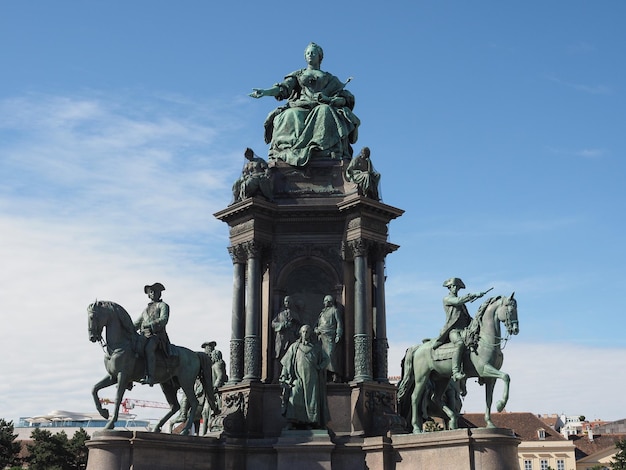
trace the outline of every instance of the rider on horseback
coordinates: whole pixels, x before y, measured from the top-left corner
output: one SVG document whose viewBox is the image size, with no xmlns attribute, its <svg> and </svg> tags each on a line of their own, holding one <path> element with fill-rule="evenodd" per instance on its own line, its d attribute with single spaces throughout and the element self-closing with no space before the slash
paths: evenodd
<svg viewBox="0 0 626 470">
<path fill-rule="evenodd" d="M 472 318 L 468 312 L 465 303 L 473 301 L 484 296 L 486 292 L 482 292 L 477 294 L 467 294 L 461 297 L 456 296 L 459 290 L 465 288 L 463 281 L 459 278 L 454 277 L 444 281 L 443 286 L 449 288 L 449 294 L 443 298 L 443 303 L 446 314 L 446 322 L 439 336 L 432 346 L 433 350 L 448 342 L 452 343 L 454 347 L 452 359 L 452 376 L 453 380 L 463 380 L 466 376 L 462 370 L 462 359 L 465 348 L 465 344 L 462 336 L 462 332 L 466 327 L 470 325 Z"/>
<path fill-rule="evenodd" d="M 148 384 L 153 387 L 155 381 L 155 364 L 156 360 L 155 355 L 157 347 L 161 347 L 167 357 L 169 353 L 170 342 L 165 328 L 169 318 L 169 306 L 161 300 L 161 292 L 166 288 L 160 283 L 144 286 L 144 292 L 147 294 L 151 301 L 141 315 L 134 323 L 135 327 L 146 339 L 144 350 L 146 361 L 146 375 L 141 381 L 142 384 Z"/>
</svg>

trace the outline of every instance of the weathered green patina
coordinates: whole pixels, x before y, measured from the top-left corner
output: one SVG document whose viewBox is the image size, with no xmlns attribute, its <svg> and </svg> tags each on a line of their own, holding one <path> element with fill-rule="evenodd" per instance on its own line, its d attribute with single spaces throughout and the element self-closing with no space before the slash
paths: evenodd
<svg viewBox="0 0 626 470">
<path fill-rule="evenodd" d="M 311 342 L 311 326 L 303 325 L 300 329 L 300 338 L 290 346 L 281 361 L 282 369 L 280 380 L 284 391 L 284 414 L 288 421 L 290 426 L 296 428 L 325 428 L 329 418 L 326 389 L 326 368 L 329 362 L 329 358 L 318 343 Z"/>
<path fill-rule="evenodd" d="M 305 58 L 307 67 L 288 74 L 283 81 L 268 89 L 256 88 L 248 95 L 254 98 L 273 96 L 278 100 L 287 100 L 287 104 L 278 108 L 270 113 L 265 122 L 265 141 L 270 144 L 269 158 L 282 160 L 293 166 L 304 166 L 311 160 L 324 159 L 339 160 L 352 158 L 352 145 L 357 140 L 360 121 L 353 111 L 356 99 L 345 87 L 350 79 L 343 83 L 335 76 L 320 69 L 324 51 L 318 44 L 310 43 L 305 50 Z"/>
<path fill-rule="evenodd" d="M 318 317 L 317 325 L 315 326 L 314 331 L 316 333 L 324 351 L 330 359 L 327 369 L 331 376 L 332 382 L 341 382 L 343 373 L 340 351 L 340 343 L 343 337 L 343 312 L 336 306 L 334 298 L 330 295 L 325 295 L 323 302 L 324 306 Z"/>
<path fill-rule="evenodd" d="M 454 430 L 457 426 L 458 410 L 445 403 L 444 397 L 453 375 L 453 344 L 446 344 L 434 349 L 438 340 L 427 340 L 422 344 L 416 345 L 408 349 L 403 360 L 403 375 L 398 387 L 398 397 L 399 411 L 410 422 L 414 433 L 422 432 L 425 417 L 423 411 L 428 406 L 435 406 L 442 410 L 449 417 L 449 427 Z M 488 427 L 495 427 L 491 419 L 491 408 L 496 378 L 505 382 L 502 397 L 496 404 L 497 411 L 502 411 L 508 400 L 510 375 L 500 370 L 503 363 L 503 355 L 501 349 L 502 337 L 500 324 L 504 322 L 508 335 L 516 335 L 519 331 L 516 300 L 513 293 L 510 297 L 500 296 L 488 299 L 481 306 L 476 316 L 466 329 L 470 336 L 476 335 L 477 339 L 463 357 L 464 371 L 467 377 L 478 377 L 485 386 L 486 403 L 485 420 Z M 459 385 L 464 389 L 464 378 Z M 432 393 L 427 391 L 432 386 Z"/>
</svg>

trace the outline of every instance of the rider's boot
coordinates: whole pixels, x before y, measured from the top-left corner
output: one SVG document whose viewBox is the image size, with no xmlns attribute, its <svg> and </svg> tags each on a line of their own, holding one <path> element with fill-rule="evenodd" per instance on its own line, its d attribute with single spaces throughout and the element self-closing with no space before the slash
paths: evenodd
<svg viewBox="0 0 626 470">
<path fill-rule="evenodd" d="M 462 341 L 454 343 L 455 347 L 452 358 L 452 379 L 456 381 L 462 380 L 467 377 L 462 370 L 462 355 L 464 348 Z"/>
<path fill-rule="evenodd" d="M 146 375 L 140 382 L 143 384 L 147 384 L 152 387 L 154 384 L 154 379 L 155 359 L 155 352 L 146 347 Z"/>
</svg>

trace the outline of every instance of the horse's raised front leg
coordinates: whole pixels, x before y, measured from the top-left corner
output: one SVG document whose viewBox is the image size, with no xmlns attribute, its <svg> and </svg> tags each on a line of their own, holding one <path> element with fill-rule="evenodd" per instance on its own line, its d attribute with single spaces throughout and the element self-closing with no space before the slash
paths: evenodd
<svg viewBox="0 0 626 470">
<path fill-rule="evenodd" d="M 92 394 L 95 404 L 97 410 L 101 416 L 105 419 L 109 419 L 109 413 L 108 409 L 102 407 L 98 393 L 100 389 L 106 388 L 117 383 L 117 380 L 109 375 L 108 375 L 93 386 L 92 390 Z"/>
<path fill-rule="evenodd" d="M 496 404 L 496 408 L 498 412 L 501 412 L 505 407 L 508 401 L 509 397 L 510 376 L 506 373 L 490 365 L 486 365 L 483 370 L 485 378 L 491 377 L 502 380 L 504 384 L 503 394 L 500 400 Z"/>
</svg>

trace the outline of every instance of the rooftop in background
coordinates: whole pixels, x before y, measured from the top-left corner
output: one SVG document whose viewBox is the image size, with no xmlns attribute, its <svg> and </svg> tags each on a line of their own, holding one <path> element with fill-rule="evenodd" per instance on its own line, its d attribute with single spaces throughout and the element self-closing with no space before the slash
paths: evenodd
<svg viewBox="0 0 626 470">
<path fill-rule="evenodd" d="M 18 433 L 18 440 L 29 440 L 33 429 L 45 429 L 55 433 L 65 431 L 70 438 L 76 430 L 83 428 L 90 436 L 94 432 L 103 429 L 107 421 L 97 413 L 84 413 L 59 410 L 54 410 L 47 414 L 30 417 L 21 417 L 14 427 L 16 433 Z M 133 414 L 121 413 L 120 418 L 116 423 L 116 429 L 120 428 L 128 430 L 151 431 L 150 420 L 140 420 Z"/>
<path fill-rule="evenodd" d="M 529 412 L 504 412 L 500 413 L 492 413 L 491 417 L 495 425 L 499 427 L 512 429 L 518 437 L 525 441 L 568 441 L 563 436 L 534 414 Z M 470 428 L 480 428 L 486 426 L 484 417 L 484 413 L 464 413 L 459 420 L 459 427 Z"/>
</svg>

